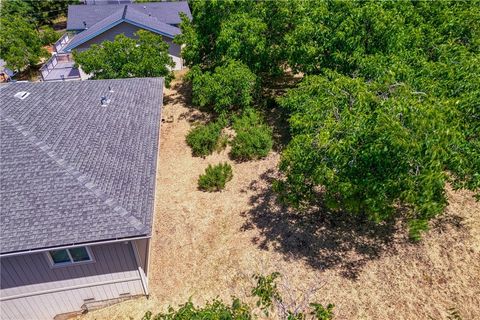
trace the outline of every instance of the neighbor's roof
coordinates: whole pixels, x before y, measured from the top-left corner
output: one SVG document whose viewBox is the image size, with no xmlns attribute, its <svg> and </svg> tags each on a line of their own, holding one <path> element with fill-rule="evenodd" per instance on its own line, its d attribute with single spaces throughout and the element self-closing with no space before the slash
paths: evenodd
<svg viewBox="0 0 480 320">
<path fill-rule="evenodd" d="M 149 235 L 151 230 L 153 212 L 156 166 L 161 115 L 163 78 L 143 78 L 139 79 L 97 80 L 61 82 L 15 83 L 0 86 L 0 134 L 0 254 L 51 247 Z M 14 96 L 18 91 L 30 93 L 23 100 Z M 111 100 L 105 107 L 101 105 L 101 95 Z"/>
<path fill-rule="evenodd" d="M 5 73 L 9 76 L 12 77 L 14 74 L 14 72 L 6 67 L 6 63 L 7 64 L 4 60 L 0 58 L 0 73 Z"/>
<path fill-rule="evenodd" d="M 92 27 L 93 25 L 102 20 L 116 11 L 123 8 L 125 4 L 106 4 L 104 5 L 69 5 L 68 9 L 67 30 L 84 30 L 85 28 L 83 22 L 85 21 L 88 28 Z M 149 14 L 161 22 L 172 25 L 178 25 L 181 21 L 179 13 L 183 12 L 190 18 L 192 17 L 187 1 L 180 1 L 178 2 L 162 2 L 142 3 L 128 4 L 129 7 L 144 13 L 148 16 Z"/>
<path fill-rule="evenodd" d="M 90 5 L 99 5 L 112 4 L 129 3 L 133 3 L 133 0 L 86 0 L 85 3 L 85 4 Z"/>
<path fill-rule="evenodd" d="M 150 31 L 172 38 L 176 35 L 181 33 L 180 29 L 160 21 L 156 18 L 148 15 L 131 7 L 130 5 L 124 5 L 119 9 L 118 9 L 110 15 L 106 17 L 89 28 L 76 35 L 61 51 L 69 51 L 90 40 L 121 23 L 125 22 Z"/>
</svg>

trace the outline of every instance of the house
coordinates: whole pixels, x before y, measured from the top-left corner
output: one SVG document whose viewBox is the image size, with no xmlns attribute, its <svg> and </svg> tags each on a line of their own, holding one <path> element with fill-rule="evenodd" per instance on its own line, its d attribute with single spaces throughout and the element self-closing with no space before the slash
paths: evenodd
<svg viewBox="0 0 480 320">
<path fill-rule="evenodd" d="M 192 18 L 187 1 L 181 1 L 179 2 L 166 2 L 126 4 L 84 5 L 69 5 L 68 10 L 67 31 L 73 32 L 77 33 L 69 43 L 63 48 L 62 52 L 70 52 L 74 50 L 82 51 L 87 49 L 93 44 L 99 44 L 106 40 L 113 41 L 116 35 L 123 33 L 126 37 L 134 37 L 134 33 L 141 29 L 150 31 L 162 36 L 163 40 L 169 44 L 169 53 L 176 64 L 175 70 L 183 68 L 181 57 L 181 47 L 177 44 L 173 43 L 173 38 L 181 32 L 179 25 L 181 21 L 180 13 L 183 13 Z"/>
<path fill-rule="evenodd" d="M 132 3 L 135 1 L 133 0 L 82 0 L 83 3 L 89 5 L 95 5 L 112 4 L 117 4 Z"/>
<path fill-rule="evenodd" d="M 0 151 L 0 319 L 51 319 L 57 315 L 84 310 L 139 295 L 148 295 L 148 258 L 153 219 L 158 147 L 164 82 L 162 78 L 135 78 L 131 79 L 12 83 L 0 85 Z"/>
<path fill-rule="evenodd" d="M 57 80 L 76 80 L 88 78 L 74 64 L 71 54 L 73 50 L 82 51 L 88 49 L 93 44 L 101 44 L 104 40 L 113 41 L 116 35 L 123 34 L 128 37 L 135 37 L 135 33 L 139 30 L 147 30 L 160 35 L 169 46 L 169 53 L 175 64 L 174 70 L 179 70 L 183 68 L 180 45 L 173 42 L 173 38 L 181 32 L 179 25 L 181 21 L 181 12 L 191 19 L 191 13 L 187 1 L 169 2 L 131 3 L 121 0 L 117 1 L 98 0 L 94 1 L 88 1 L 83 5 L 68 5 L 67 32 L 54 45 L 55 54 L 41 69 L 42 79 L 46 81 Z"/>
<path fill-rule="evenodd" d="M 6 67 L 6 62 L 2 59 L 0 57 L 0 82 L 6 82 L 10 80 L 14 75 L 15 74 L 13 71 Z"/>
</svg>

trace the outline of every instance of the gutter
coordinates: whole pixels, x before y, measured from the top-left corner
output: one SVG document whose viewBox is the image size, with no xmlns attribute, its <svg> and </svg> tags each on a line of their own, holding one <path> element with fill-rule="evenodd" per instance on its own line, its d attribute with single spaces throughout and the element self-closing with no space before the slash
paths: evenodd
<svg viewBox="0 0 480 320">
<path fill-rule="evenodd" d="M 145 235 L 143 236 L 134 237 L 118 238 L 109 240 L 89 242 L 80 242 L 59 246 L 48 247 L 36 249 L 32 249 L 28 250 L 4 253 L 0 254 L 0 258 L 14 256 L 43 252 L 54 250 L 65 249 L 70 248 L 76 246 L 85 246 L 98 245 L 130 241 L 136 240 L 147 239 L 151 237 L 150 235 Z"/>
</svg>

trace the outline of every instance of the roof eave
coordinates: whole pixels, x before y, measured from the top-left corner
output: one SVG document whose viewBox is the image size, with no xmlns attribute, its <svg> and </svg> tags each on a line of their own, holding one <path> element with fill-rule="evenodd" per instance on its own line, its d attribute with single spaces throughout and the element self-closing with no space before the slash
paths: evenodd
<svg viewBox="0 0 480 320">
<path fill-rule="evenodd" d="M 123 19 L 120 19 L 116 21 L 103 28 L 89 36 L 84 39 L 78 43 L 74 43 L 75 39 L 76 38 L 72 39 L 72 43 L 67 44 L 67 46 L 62 50 L 68 52 L 74 49 L 80 45 L 90 40 L 107 31 L 123 22 Z M 86 29 L 82 32 L 85 32 L 89 29 Z M 80 35 L 81 33 L 77 34 Z"/>
<path fill-rule="evenodd" d="M 105 244 L 137 240 L 143 239 L 147 239 L 151 237 L 151 234 L 147 234 L 143 235 L 134 236 L 126 237 L 118 237 L 120 238 L 102 240 L 85 242 L 76 242 L 68 244 L 64 244 L 56 246 L 38 248 L 21 250 L 8 252 L 4 253 L 0 253 L 1 258 L 5 257 L 21 255 L 30 254 L 49 251 L 53 250 L 57 250 L 69 248 L 77 246 L 88 246 Z"/>
<path fill-rule="evenodd" d="M 177 35 L 168 34 L 170 33 L 163 32 L 157 29 L 152 28 L 142 24 L 128 19 L 124 19 L 124 22 L 126 22 L 141 28 L 158 34 L 165 36 L 172 39 Z"/>
</svg>

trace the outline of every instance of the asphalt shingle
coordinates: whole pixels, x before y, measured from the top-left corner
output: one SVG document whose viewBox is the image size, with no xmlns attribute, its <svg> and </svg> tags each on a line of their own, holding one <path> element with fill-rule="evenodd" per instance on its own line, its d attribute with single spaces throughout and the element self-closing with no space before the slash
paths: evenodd
<svg viewBox="0 0 480 320">
<path fill-rule="evenodd" d="M 147 235 L 151 232 L 153 209 L 156 167 L 163 88 L 163 78 L 143 78 L 139 79 L 95 80 L 63 82 L 13 83 L 0 87 L 0 134 L 0 253 L 5 253 L 57 246 Z M 31 93 L 23 100 L 13 96 L 22 90 Z M 110 101 L 105 107 L 100 104 L 101 96 L 106 96 Z"/>
<path fill-rule="evenodd" d="M 74 49 L 78 46 L 123 22 L 132 24 L 159 34 L 172 38 L 176 35 L 181 33 L 180 29 L 160 21 L 156 17 L 150 16 L 131 7 L 131 5 L 125 5 L 119 9 L 118 9 L 106 17 L 92 26 L 76 35 L 66 46 L 62 51 L 70 51 Z"/>
<path fill-rule="evenodd" d="M 106 4 L 104 5 L 69 5 L 68 10 L 67 30 L 77 31 L 86 29 L 83 22 L 85 22 L 88 28 L 102 20 L 116 11 L 124 7 L 124 4 Z M 180 1 L 176 2 L 163 2 L 141 3 L 128 4 L 128 6 L 153 17 L 164 23 L 171 25 L 178 25 L 181 21 L 180 16 L 180 12 L 185 13 L 191 20 L 192 16 L 187 1 Z"/>
</svg>

